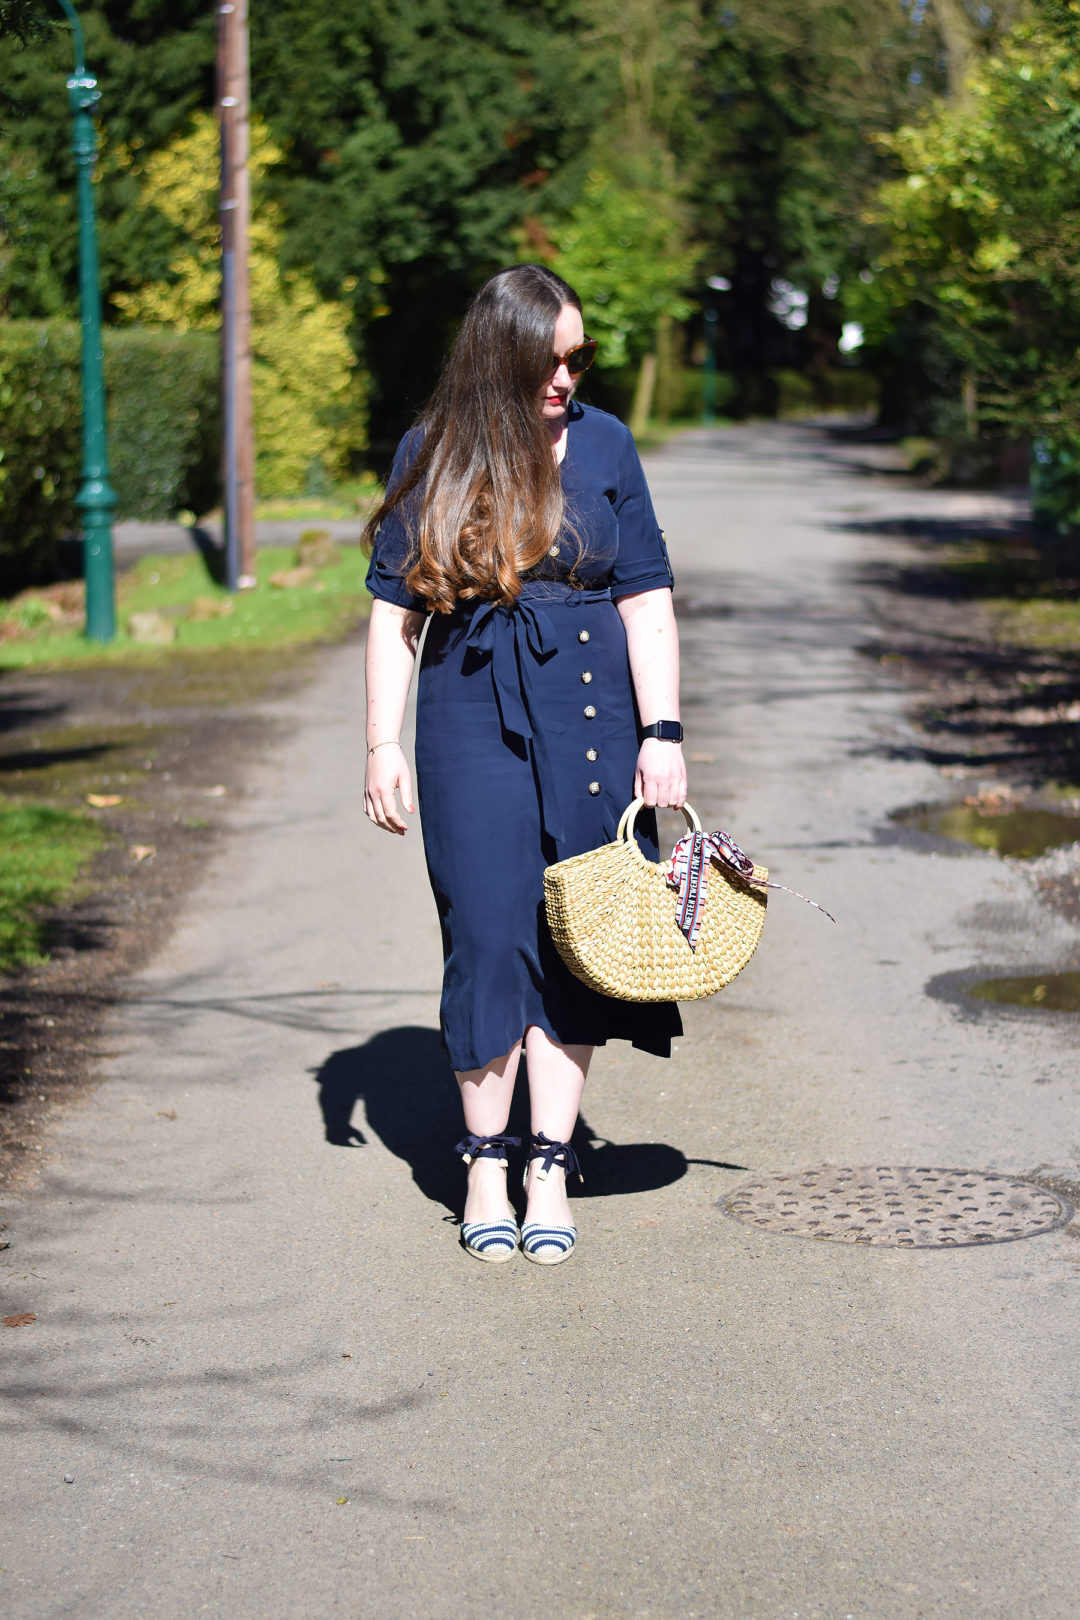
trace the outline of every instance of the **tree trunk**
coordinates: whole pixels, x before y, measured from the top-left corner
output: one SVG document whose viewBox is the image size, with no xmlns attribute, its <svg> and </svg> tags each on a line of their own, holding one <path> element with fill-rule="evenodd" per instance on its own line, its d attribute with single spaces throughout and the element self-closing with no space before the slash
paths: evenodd
<svg viewBox="0 0 1080 1620">
<path fill-rule="evenodd" d="M 651 412 L 657 373 L 657 356 L 655 352 L 649 352 L 643 358 L 639 372 L 631 413 L 629 427 L 636 438 L 645 434 Z"/>
<path fill-rule="evenodd" d="M 963 0 L 933 0 L 933 9 L 945 48 L 949 99 L 954 101 L 962 99 L 976 45 L 975 30 L 964 9 Z"/>
</svg>

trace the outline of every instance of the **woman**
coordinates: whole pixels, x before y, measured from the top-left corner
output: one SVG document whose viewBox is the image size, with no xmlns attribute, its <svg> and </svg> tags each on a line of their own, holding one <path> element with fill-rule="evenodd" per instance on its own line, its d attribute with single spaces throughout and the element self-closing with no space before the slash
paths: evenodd
<svg viewBox="0 0 1080 1620">
<path fill-rule="evenodd" d="M 567 284 L 542 266 L 525 264 L 500 271 L 477 293 L 428 410 L 399 448 L 385 500 L 369 524 L 371 612 L 367 651 L 367 766 L 364 812 L 381 828 L 402 835 L 414 808 L 408 764 L 398 742 L 421 629 L 430 614 L 419 676 L 416 739 L 418 793 L 429 875 L 442 924 L 445 967 L 441 1017 L 443 1038 L 460 1087 L 468 1136 L 457 1147 L 469 1168 L 462 1238 L 468 1251 L 489 1262 L 510 1259 L 518 1246 L 537 1263 L 556 1264 L 570 1256 L 577 1236 L 567 1201 L 567 1174 L 578 1170 L 571 1139 L 593 1048 L 617 1036 L 664 1057 L 681 1026 L 676 1006 L 616 1003 L 576 981 L 558 957 L 543 920 L 544 866 L 611 840 L 622 810 L 636 793 L 650 806 L 680 806 L 687 794 L 678 705 L 678 649 L 667 555 L 631 435 L 619 421 L 572 398 L 597 346 L 584 333 L 580 300 Z M 526 1170 L 527 1211 L 520 1234 L 506 1188 L 507 1123 L 521 1050 L 527 1061 L 532 1137 Z M 656 860 L 655 818 L 638 818 L 642 847 Z"/>
</svg>

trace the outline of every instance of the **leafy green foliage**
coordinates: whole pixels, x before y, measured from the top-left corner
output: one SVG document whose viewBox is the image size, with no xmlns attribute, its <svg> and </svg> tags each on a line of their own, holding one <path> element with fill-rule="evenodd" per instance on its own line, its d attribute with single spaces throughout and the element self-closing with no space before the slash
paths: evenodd
<svg viewBox="0 0 1080 1620">
<path fill-rule="evenodd" d="M 256 199 L 249 236 L 249 277 L 257 491 L 267 497 L 299 495 L 313 468 L 329 479 L 346 474 L 352 455 L 365 447 L 366 378 L 359 372 L 348 336 L 349 310 L 341 301 L 320 298 L 311 277 L 298 269 L 282 272 L 278 252 L 282 231 L 280 207 L 260 197 L 260 182 L 268 167 L 281 158 L 261 120 L 252 120 L 249 174 Z M 182 232 L 182 245 L 170 263 L 168 279 L 147 282 L 134 292 L 115 295 L 123 317 L 178 331 L 217 331 L 220 327 L 220 231 L 216 203 L 218 135 L 209 115 L 199 113 L 187 134 L 140 165 L 140 205 L 160 212 Z"/>
<path fill-rule="evenodd" d="M 5 587 L 21 577 L 40 578 L 55 572 L 59 541 L 77 526 L 76 498 L 81 464 L 78 330 L 59 323 L 13 323 L 0 323 L 0 415 L 5 425 L 0 461 L 0 582 Z"/>
<path fill-rule="evenodd" d="M 87 815 L 39 805 L 21 805 L 0 799 L 0 971 L 5 972 L 43 960 L 42 910 L 58 903 L 69 892 L 84 864 L 104 844 L 104 833 Z"/>
<path fill-rule="evenodd" d="M 559 248 L 551 267 L 577 289 L 585 305 L 590 334 L 600 340 L 599 360 L 616 369 L 637 358 L 655 341 L 656 326 L 663 315 L 683 320 L 692 308 L 680 289 L 691 279 L 695 253 L 681 244 L 679 226 L 667 196 L 621 182 L 600 168 L 590 172 L 581 198 L 559 233 Z"/>
<path fill-rule="evenodd" d="M 915 31 L 893 0 L 810 0 L 794 8 L 783 0 L 758 0 L 753 6 L 703 0 L 698 49 L 692 62 L 693 133 L 681 150 L 705 273 L 723 275 L 732 285 L 719 301 L 722 359 L 740 376 L 744 409 L 768 409 L 776 402 L 761 369 L 807 362 L 814 371 L 835 365 L 841 313 L 830 293 L 855 278 L 866 260 L 861 212 L 869 189 L 886 171 L 886 161 L 868 137 L 911 115 L 943 81 L 937 64 L 938 38 L 931 20 Z M 795 339 L 770 315 L 771 286 L 780 277 L 808 293 L 807 329 Z"/>
<path fill-rule="evenodd" d="M 105 335 L 105 370 L 109 408 L 112 481 L 119 497 L 118 516 L 160 519 L 174 516 L 179 510 L 206 511 L 216 502 L 219 487 L 220 355 L 217 339 L 204 334 L 136 329 L 109 329 Z"/>
<path fill-rule="evenodd" d="M 528 216 L 572 205 L 584 175 L 589 136 L 616 85 L 584 43 L 581 10 L 574 0 L 388 0 L 315 11 L 306 0 L 281 0 L 252 18 L 252 92 L 285 152 L 274 183 L 289 224 L 282 251 L 286 265 L 310 266 L 325 296 L 336 297 L 344 286 L 355 316 L 354 337 L 373 376 L 374 435 L 392 440 L 429 393 L 468 296 L 494 270 L 515 257 L 511 231 Z"/>
<path fill-rule="evenodd" d="M 82 452 L 79 330 L 66 322 L 0 322 L 0 412 L 5 424 L 0 459 L 0 582 L 9 587 L 18 580 L 44 578 L 56 572 L 58 543 L 80 526 L 75 500 L 80 482 Z M 217 493 L 218 345 L 205 335 L 106 330 L 104 344 L 113 482 L 119 497 L 118 516 L 167 517 L 182 507 L 205 511 Z"/>
<path fill-rule="evenodd" d="M 984 415 L 1029 432 L 1080 432 L 1078 394 L 1080 334 L 1080 13 L 1062 0 L 1040 0 L 1040 15 L 1018 26 L 973 73 L 963 101 L 943 103 L 919 122 L 879 139 L 901 172 L 879 189 L 867 219 L 878 235 L 872 278 L 850 290 L 849 307 L 872 340 L 885 341 L 903 314 L 916 305 L 930 312 L 949 351 L 978 378 Z"/>
<path fill-rule="evenodd" d="M 97 77 L 102 97 L 99 112 L 102 146 L 96 184 L 104 294 L 108 316 L 112 292 L 164 273 L 176 236 L 166 220 L 137 210 L 137 188 L 130 173 L 111 164 L 112 148 L 157 149 L 182 130 L 198 106 L 213 106 L 216 13 L 199 0 L 102 0 L 101 4 L 78 6 L 85 36 L 87 68 Z M 72 65 L 72 33 L 62 19 L 42 37 L 23 46 L 12 36 L 0 37 L 0 82 L 17 105 L 0 130 L 0 171 L 13 160 L 34 177 L 28 189 L 14 194 L 0 182 L 0 316 L 35 319 L 62 313 L 74 318 L 78 312 L 78 252 L 70 116 L 66 86 Z M 51 291 L 43 302 L 35 279 L 4 272 L 2 243 L 25 243 L 28 230 L 46 245 Z"/>
</svg>

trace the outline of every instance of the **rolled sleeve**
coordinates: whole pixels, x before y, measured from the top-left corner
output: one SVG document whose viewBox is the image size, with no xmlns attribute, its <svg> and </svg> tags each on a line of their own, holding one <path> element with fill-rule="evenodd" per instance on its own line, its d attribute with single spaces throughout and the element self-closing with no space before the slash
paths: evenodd
<svg viewBox="0 0 1080 1620">
<path fill-rule="evenodd" d="M 400 506 L 396 507 L 382 522 L 376 535 L 365 583 L 370 595 L 410 611 L 428 613 L 429 607 L 425 600 L 412 594 L 407 588 L 406 577 L 415 559 L 412 539 L 407 524 L 420 505 L 417 490 Z M 420 448 L 421 435 L 414 429 L 404 437 L 398 448 L 387 488 L 392 491 L 403 476 Z"/>
<path fill-rule="evenodd" d="M 627 432 L 618 467 L 618 485 L 613 505 L 618 524 L 618 551 L 611 578 L 611 591 L 613 598 L 662 588 L 673 589 L 674 582 L 665 539 L 657 521 L 641 463 L 632 436 Z"/>
</svg>

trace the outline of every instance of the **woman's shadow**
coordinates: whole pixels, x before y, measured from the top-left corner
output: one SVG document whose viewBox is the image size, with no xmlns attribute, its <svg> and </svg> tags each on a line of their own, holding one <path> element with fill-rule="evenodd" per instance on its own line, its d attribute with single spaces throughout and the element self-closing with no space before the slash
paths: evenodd
<svg viewBox="0 0 1080 1620">
<path fill-rule="evenodd" d="M 362 1045 L 333 1053 L 316 1073 L 327 1142 L 341 1147 L 364 1147 L 368 1139 L 352 1119 L 357 1102 L 363 1101 L 366 1125 L 390 1151 L 410 1165 L 414 1181 L 423 1194 L 459 1218 L 464 1200 L 464 1170 L 452 1147 L 464 1134 L 458 1090 L 436 1030 L 408 1025 L 380 1032 Z M 618 1144 L 596 1136 L 581 1116 L 572 1137 L 585 1180 L 576 1189 L 578 1195 L 598 1197 L 656 1190 L 682 1178 L 691 1164 L 738 1170 L 746 1167 L 711 1160 L 689 1159 L 676 1147 L 659 1142 Z M 520 1074 L 508 1129 L 527 1143 L 529 1127 L 527 1088 Z"/>
</svg>

